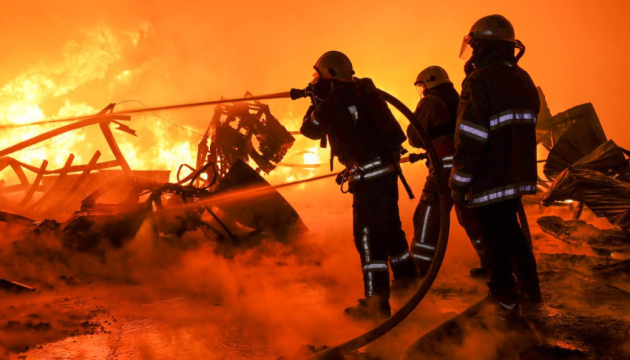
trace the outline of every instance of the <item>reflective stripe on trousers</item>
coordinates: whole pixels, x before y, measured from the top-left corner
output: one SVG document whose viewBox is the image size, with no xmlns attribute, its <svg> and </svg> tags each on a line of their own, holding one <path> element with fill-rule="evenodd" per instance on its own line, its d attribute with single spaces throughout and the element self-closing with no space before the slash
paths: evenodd
<svg viewBox="0 0 630 360">
<path fill-rule="evenodd" d="M 451 169 L 453 166 L 453 156 L 448 156 L 441 159 L 442 163 L 444 169 Z"/>
</svg>

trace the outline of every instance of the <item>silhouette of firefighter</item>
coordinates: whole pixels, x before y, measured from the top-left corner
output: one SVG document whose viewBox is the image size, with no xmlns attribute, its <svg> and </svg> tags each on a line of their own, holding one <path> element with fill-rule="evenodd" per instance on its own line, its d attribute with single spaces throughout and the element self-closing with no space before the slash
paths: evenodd
<svg viewBox="0 0 630 360">
<path fill-rule="evenodd" d="M 507 19 L 499 15 L 491 15 L 477 21 L 463 41 L 460 56 L 468 61 L 465 66 L 466 74 L 459 103 L 455 137 L 456 152 L 453 161 L 453 168 L 449 181 L 453 201 L 459 205 L 469 204 L 476 211 L 486 252 L 489 275 L 490 297 L 496 308 L 498 320 L 510 324 L 518 324 L 520 320 L 520 305 L 524 302 L 541 302 L 541 297 L 535 259 L 531 245 L 519 224 L 517 215 L 522 195 L 535 194 L 537 185 L 536 140 L 535 126 L 540 104 L 539 95 L 532 80 L 526 71 L 519 67 L 518 62 L 524 53 L 525 47 L 515 37 L 514 28 Z M 519 279 L 521 297 L 518 296 L 514 275 Z"/>
<path fill-rule="evenodd" d="M 353 196 L 353 225 L 354 241 L 361 258 L 365 298 L 359 300 L 359 305 L 345 309 L 347 315 L 357 318 L 385 318 L 391 315 L 389 300 L 390 294 L 389 271 L 391 267 L 396 285 L 402 288 L 415 283 L 416 271 L 401 224 L 398 205 L 399 195 L 397 181 L 401 174 L 399 164 L 402 143 L 406 140 L 406 136 L 372 81 L 367 78 L 360 79 L 355 77 L 352 65 L 348 57 L 338 51 L 330 51 L 321 56 L 314 67 L 316 71 L 307 90 L 313 102 L 304 119 L 301 129 L 302 134 L 312 139 L 320 140 L 324 148 L 329 141 L 331 149 L 331 171 L 333 157 L 337 158 L 346 168 L 337 179 L 344 192 L 349 191 Z"/>
<path fill-rule="evenodd" d="M 414 84 L 421 98 L 414 113 L 420 123 L 427 131 L 442 162 L 446 179 L 450 176 L 455 151 L 454 138 L 457 116 L 457 109 L 459 101 L 459 95 L 444 69 L 438 66 L 430 66 L 419 73 Z M 421 198 L 413 216 L 414 230 L 414 235 L 411 247 L 411 252 L 420 276 L 426 275 L 435 255 L 440 229 L 440 212 L 439 193 L 437 177 L 432 167 L 428 166 L 431 172 L 427 176 Z M 474 211 L 466 206 L 456 205 L 455 209 L 459 223 L 463 226 L 481 260 L 481 267 L 470 270 L 473 277 L 485 277 L 486 272 L 484 255 L 480 232 Z M 415 128 L 410 124 L 407 129 L 407 135 L 411 146 L 418 148 L 425 149 L 425 145 Z M 450 210 L 454 206 L 451 200 L 447 205 Z"/>
</svg>

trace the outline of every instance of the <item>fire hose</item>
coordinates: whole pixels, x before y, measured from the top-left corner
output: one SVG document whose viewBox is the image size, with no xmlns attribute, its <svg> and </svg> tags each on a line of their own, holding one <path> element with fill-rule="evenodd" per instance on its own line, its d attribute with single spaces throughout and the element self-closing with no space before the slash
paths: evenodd
<svg viewBox="0 0 630 360">
<path fill-rule="evenodd" d="M 386 92 L 379 90 L 384 100 L 394 107 L 406 117 L 419 134 L 426 150 L 426 155 L 432 166 L 439 186 L 440 212 L 440 231 L 435 256 L 426 275 L 417 290 L 405 304 L 388 319 L 374 328 L 346 342 L 311 356 L 309 359 L 337 359 L 368 344 L 386 334 L 404 320 L 417 306 L 427 294 L 438 274 L 445 255 L 448 241 L 450 221 L 450 210 L 446 205 L 449 201 L 450 195 L 441 160 L 438 155 L 428 133 L 418 121 L 409 108 L 396 98 Z M 286 98 L 298 99 L 306 96 L 305 91 L 294 89 L 288 92 L 278 93 L 258 96 L 210 101 L 121 111 L 108 114 L 110 115 L 120 114 L 124 115 L 144 113 L 153 111 L 177 109 L 258 100 Z M 0 126 L 0 129 L 5 128 L 37 125 L 88 119 L 98 115 L 49 120 L 24 124 L 12 124 Z M 329 174 L 318 178 L 329 177 Z M 317 179 L 310 179 L 306 181 L 313 181 Z"/>
</svg>

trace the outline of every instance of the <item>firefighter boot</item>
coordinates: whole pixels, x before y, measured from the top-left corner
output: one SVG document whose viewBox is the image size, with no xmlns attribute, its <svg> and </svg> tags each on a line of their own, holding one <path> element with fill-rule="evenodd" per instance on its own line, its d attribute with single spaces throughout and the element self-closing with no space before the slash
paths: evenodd
<svg viewBox="0 0 630 360">
<path fill-rule="evenodd" d="M 519 350 L 542 345 L 542 338 L 540 334 L 527 323 L 520 313 L 520 304 L 516 300 L 516 296 L 512 296 L 490 295 L 494 304 L 496 316 L 494 324 L 495 328 L 501 333 L 504 338 L 497 346 L 498 352 L 498 358 L 505 359 L 509 358 L 499 353 L 503 352 L 510 353 L 518 353 Z"/>
<path fill-rule="evenodd" d="M 495 324 L 497 328 L 503 331 L 516 331 L 518 332 L 531 330 L 527 324 L 521 316 L 521 308 L 518 302 L 518 298 L 513 289 L 495 289 L 490 289 L 490 298 L 494 305 L 496 317 L 495 320 Z"/>
<path fill-rule="evenodd" d="M 390 287 L 392 295 L 398 297 L 402 297 L 415 290 L 418 284 L 418 277 L 415 265 L 408 250 L 403 253 L 403 254 L 397 257 L 390 258 L 390 267 L 392 270 L 394 277 Z"/>
<path fill-rule="evenodd" d="M 483 253 L 484 252 L 478 251 L 479 256 L 480 260 L 480 266 L 475 268 L 470 269 L 470 275 L 472 278 L 479 279 L 484 279 L 484 280 L 488 278 L 489 273 L 486 259 Z"/>
<path fill-rule="evenodd" d="M 542 303 L 542 297 L 537 270 L 536 261 L 533 253 L 530 252 L 524 256 L 516 257 L 513 260 L 513 268 L 516 279 L 517 287 L 521 301 L 523 304 L 528 306 Z"/>
<path fill-rule="evenodd" d="M 355 306 L 346 308 L 344 311 L 345 314 L 357 320 L 385 320 L 391 316 L 391 308 L 388 299 L 378 296 L 373 296 L 357 300 L 359 304 Z"/>
<path fill-rule="evenodd" d="M 477 252 L 478 256 L 480 260 L 480 266 L 470 270 L 470 277 L 477 279 L 487 279 L 489 274 L 488 268 L 487 259 L 485 248 L 481 240 L 472 241 L 474 247 Z"/>
<path fill-rule="evenodd" d="M 393 280 L 391 284 L 390 289 L 392 296 L 399 298 L 403 297 L 410 294 L 417 289 L 417 288 L 421 280 L 417 277 L 400 277 Z"/>
<path fill-rule="evenodd" d="M 476 267 L 471 269 L 470 272 L 469 271 L 471 277 L 475 279 L 486 279 L 487 277 L 487 270 L 485 267 L 481 266 L 480 267 Z"/>
</svg>

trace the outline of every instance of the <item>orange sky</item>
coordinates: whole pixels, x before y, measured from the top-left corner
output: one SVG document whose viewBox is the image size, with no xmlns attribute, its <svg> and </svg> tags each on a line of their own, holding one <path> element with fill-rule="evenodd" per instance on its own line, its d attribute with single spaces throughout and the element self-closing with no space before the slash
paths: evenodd
<svg viewBox="0 0 630 360">
<path fill-rule="evenodd" d="M 379 87 L 392 93 L 413 109 L 418 98 L 412 83 L 417 73 L 426 66 L 437 64 L 447 69 L 458 88 L 463 78 L 463 61 L 457 57 L 462 37 L 478 17 L 494 13 L 501 13 L 513 22 L 517 36 L 528 48 L 521 63 L 546 94 L 552 114 L 588 101 L 594 104 L 607 134 L 623 146 L 629 147 L 624 103 L 630 94 L 625 84 L 630 82 L 630 70 L 623 63 L 629 58 L 627 42 L 630 37 L 629 3 L 625 1 L 451 1 L 345 1 L 222 1 L 201 2 L 145 1 L 67 1 L 41 2 L 28 1 L 4 2 L 0 18 L 3 30 L 0 35 L 3 52 L 0 62 L 0 123 L 8 117 L 1 107 L 10 108 L 15 116 L 29 100 L 46 117 L 58 115 L 59 109 L 70 104 L 74 111 L 99 109 L 111 102 L 137 98 L 150 106 L 212 99 L 221 96 L 241 96 L 246 89 L 256 94 L 282 91 L 305 85 L 310 78 L 314 61 L 325 51 L 335 49 L 347 53 L 353 61 L 358 77 L 371 77 Z M 294 127 L 307 105 L 307 101 L 270 101 L 274 114 Z M 191 112 L 173 112 L 166 114 L 169 119 L 202 130 L 208 122 L 210 108 Z M 172 128 L 165 128 L 163 134 L 188 143 L 192 150 L 199 138 Z M 28 85 L 41 90 L 39 96 L 32 96 L 32 90 L 19 81 L 40 74 L 40 83 Z M 13 88 L 18 82 L 24 86 L 16 93 Z"/>
</svg>

